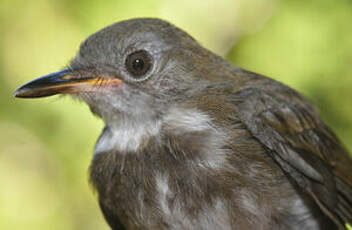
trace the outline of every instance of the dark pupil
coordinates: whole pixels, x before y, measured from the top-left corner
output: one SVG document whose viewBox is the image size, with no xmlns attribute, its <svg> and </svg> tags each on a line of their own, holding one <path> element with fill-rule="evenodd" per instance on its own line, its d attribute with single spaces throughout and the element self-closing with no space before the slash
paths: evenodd
<svg viewBox="0 0 352 230">
<path fill-rule="evenodd" d="M 142 72 L 143 72 L 144 68 L 144 62 L 143 60 L 138 58 L 139 59 L 135 59 L 132 64 L 132 66 L 135 72 L 136 71 L 137 73 Z"/>
<path fill-rule="evenodd" d="M 139 78 L 145 75 L 151 67 L 152 65 L 151 59 L 149 55 L 146 51 L 141 50 L 133 53 L 128 56 L 126 60 L 126 67 L 129 72 L 133 77 L 138 78 Z"/>
</svg>

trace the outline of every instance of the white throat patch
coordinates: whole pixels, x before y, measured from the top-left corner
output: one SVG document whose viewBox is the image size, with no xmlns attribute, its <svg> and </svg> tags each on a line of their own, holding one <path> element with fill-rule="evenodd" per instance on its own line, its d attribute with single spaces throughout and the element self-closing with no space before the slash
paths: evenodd
<svg viewBox="0 0 352 230">
<path fill-rule="evenodd" d="M 153 123 L 155 124 L 143 123 L 141 120 L 140 124 L 136 124 L 129 122 L 124 123 L 116 127 L 108 127 L 100 137 L 95 147 L 95 154 L 106 152 L 114 151 L 125 152 L 134 152 L 138 150 L 141 145 L 145 140 L 147 138 L 151 136 L 155 136 L 159 133 L 161 124 L 158 122 Z"/>
<path fill-rule="evenodd" d="M 126 119 L 123 121 L 121 120 L 117 126 L 106 128 L 100 137 L 95 147 L 95 154 L 107 152 L 117 151 L 121 153 L 128 152 L 136 152 L 147 140 L 147 138 L 160 135 L 163 130 L 170 131 L 176 135 L 181 135 L 188 132 L 207 131 L 211 133 L 210 139 L 206 143 L 208 151 L 204 152 L 206 164 L 213 167 L 217 167 L 223 164 L 225 159 L 225 153 L 222 151 L 217 151 L 217 155 L 213 153 L 213 150 L 218 150 L 223 146 L 225 138 L 224 137 L 224 133 L 214 127 L 213 126 L 211 118 L 206 114 L 196 109 L 172 108 L 168 112 L 160 121 L 143 120 L 135 121 Z"/>
<path fill-rule="evenodd" d="M 167 123 L 168 128 L 174 129 L 174 128 L 182 132 L 182 131 L 187 132 L 201 131 L 209 129 L 212 129 L 211 125 L 212 121 L 208 115 L 201 112 L 196 109 L 188 109 L 172 108 L 164 120 L 165 120 L 166 125 Z"/>
</svg>

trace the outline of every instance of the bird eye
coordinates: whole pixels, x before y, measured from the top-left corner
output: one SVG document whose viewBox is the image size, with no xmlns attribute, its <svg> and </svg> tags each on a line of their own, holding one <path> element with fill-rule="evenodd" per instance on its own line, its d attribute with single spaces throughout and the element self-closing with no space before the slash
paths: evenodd
<svg viewBox="0 0 352 230">
<path fill-rule="evenodd" d="M 133 77 L 138 78 L 139 78 L 146 74 L 150 69 L 152 65 L 152 61 L 151 57 L 146 51 L 142 50 L 141 51 L 137 51 L 131 54 L 127 57 L 126 62 L 125 64 L 128 71 Z"/>
</svg>

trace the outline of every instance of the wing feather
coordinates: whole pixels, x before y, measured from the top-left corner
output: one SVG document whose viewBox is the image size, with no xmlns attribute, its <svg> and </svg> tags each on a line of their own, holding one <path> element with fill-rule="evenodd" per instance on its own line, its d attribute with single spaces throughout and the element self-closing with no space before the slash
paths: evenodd
<svg viewBox="0 0 352 230">
<path fill-rule="evenodd" d="M 322 121 L 317 111 L 308 101 L 295 91 L 277 82 L 268 80 L 261 84 L 259 84 L 254 87 L 247 87 L 236 93 L 234 98 L 240 119 L 247 127 L 255 138 L 257 138 L 268 150 L 268 152 L 284 171 L 299 187 L 312 196 L 312 197 L 325 214 L 331 218 L 341 226 L 344 226 L 344 222 L 352 223 L 352 161 L 348 153 L 333 133 Z"/>
</svg>

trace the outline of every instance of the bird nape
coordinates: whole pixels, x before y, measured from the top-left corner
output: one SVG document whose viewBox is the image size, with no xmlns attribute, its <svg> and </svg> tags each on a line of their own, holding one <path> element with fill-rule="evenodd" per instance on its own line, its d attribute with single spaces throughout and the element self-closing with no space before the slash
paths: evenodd
<svg viewBox="0 0 352 230">
<path fill-rule="evenodd" d="M 16 97 L 31 98 L 62 94 L 68 94 L 87 103 L 93 113 L 101 117 L 106 125 L 95 147 L 95 152 L 90 168 L 91 181 L 98 193 L 99 203 L 104 216 L 112 229 L 229 229 L 296 230 L 346 229 L 345 223 L 352 223 L 352 161 L 348 153 L 334 134 L 322 121 L 315 107 L 299 93 L 285 85 L 267 77 L 236 67 L 198 44 L 196 40 L 180 29 L 162 20 L 144 18 L 123 21 L 102 29 L 83 42 L 78 53 L 67 69 L 34 80 L 19 88 L 15 93 Z"/>
</svg>

